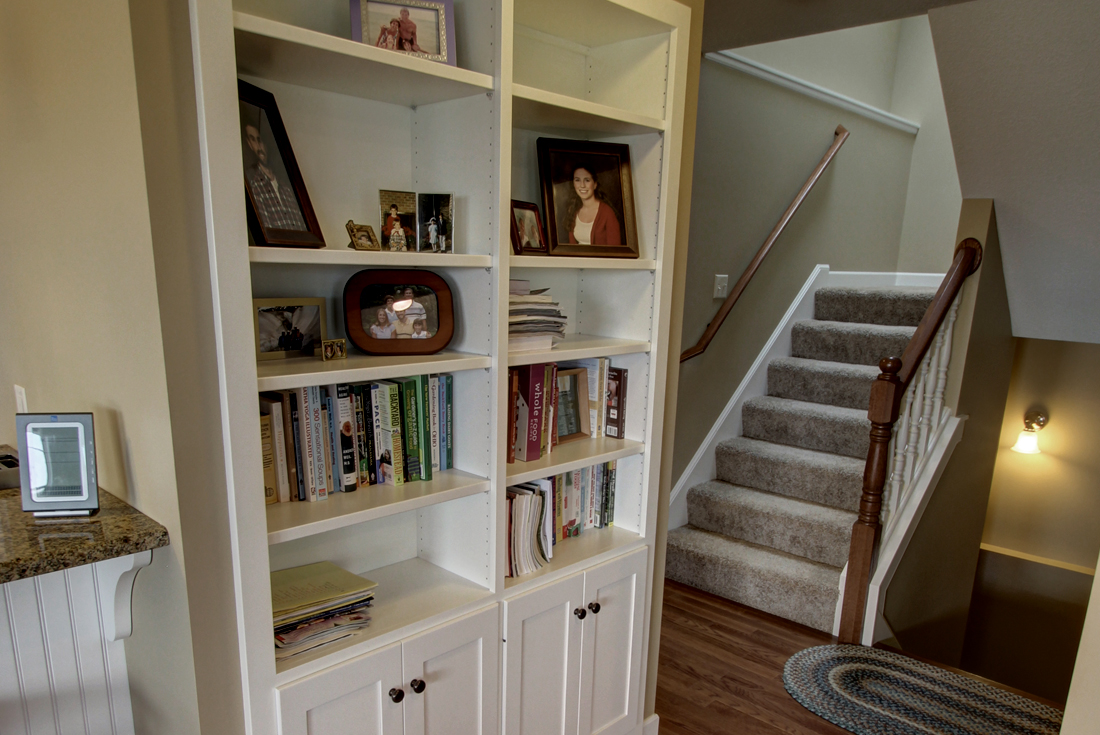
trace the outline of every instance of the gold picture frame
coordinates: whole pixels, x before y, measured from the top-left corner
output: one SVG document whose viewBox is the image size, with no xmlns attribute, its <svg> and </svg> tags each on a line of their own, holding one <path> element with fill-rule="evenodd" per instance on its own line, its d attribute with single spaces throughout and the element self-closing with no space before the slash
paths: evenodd
<svg viewBox="0 0 1100 735">
<path fill-rule="evenodd" d="M 256 357 L 258 361 L 292 358 L 314 355 L 328 337 L 326 299 L 293 297 L 253 299 L 253 308 Z"/>
<path fill-rule="evenodd" d="M 349 248 L 361 251 L 381 251 L 382 247 L 380 242 L 372 226 L 355 224 L 353 220 L 349 220 L 345 226 L 351 240 L 348 245 Z"/>
<path fill-rule="evenodd" d="M 557 389 L 558 403 L 554 419 L 557 444 L 590 438 L 591 434 L 587 368 L 573 368 L 557 372 Z"/>
</svg>

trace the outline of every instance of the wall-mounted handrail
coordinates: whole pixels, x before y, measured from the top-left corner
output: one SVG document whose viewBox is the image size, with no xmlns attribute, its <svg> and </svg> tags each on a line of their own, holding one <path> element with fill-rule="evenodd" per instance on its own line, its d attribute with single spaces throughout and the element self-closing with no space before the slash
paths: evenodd
<svg viewBox="0 0 1100 735">
<path fill-rule="evenodd" d="M 834 133 L 834 140 L 805 183 L 781 217 L 753 259 L 747 267 L 696 344 L 683 352 L 680 357 L 680 363 L 699 355 L 705 351 L 776 241 L 788 223 L 851 133 L 839 124 Z"/>
<path fill-rule="evenodd" d="M 853 526 L 847 576 L 845 580 L 839 636 L 840 643 L 860 644 L 869 587 L 881 525 L 882 500 L 890 465 L 890 442 L 908 389 L 959 295 L 965 279 L 975 272 L 981 263 L 982 245 L 976 240 L 968 237 L 958 245 L 950 268 L 901 357 L 886 357 L 880 363 L 881 373 L 872 385 L 868 415 L 871 422 L 870 441 L 857 520 Z M 902 436 L 897 441 L 913 441 L 912 437 Z"/>
</svg>

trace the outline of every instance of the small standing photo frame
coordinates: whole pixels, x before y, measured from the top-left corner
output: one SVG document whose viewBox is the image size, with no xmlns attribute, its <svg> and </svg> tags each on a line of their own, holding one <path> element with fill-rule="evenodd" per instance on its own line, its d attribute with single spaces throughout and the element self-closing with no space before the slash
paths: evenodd
<svg viewBox="0 0 1100 735">
<path fill-rule="evenodd" d="M 546 255 L 549 251 L 545 234 L 537 205 L 533 203 L 511 200 L 511 240 L 513 253 L 517 255 L 532 254 Z"/>
<path fill-rule="evenodd" d="M 381 244 L 373 228 L 369 225 L 359 225 L 350 220 L 346 224 L 346 229 L 351 239 L 349 243 L 348 247 L 356 250 L 367 251 L 381 251 Z"/>
<path fill-rule="evenodd" d="M 262 361 L 315 355 L 315 350 L 321 347 L 323 341 L 327 339 L 326 312 L 326 300 L 322 298 L 267 298 L 253 300 L 257 360 Z"/>
<path fill-rule="evenodd" d="M 557 444 L 590 438 L 590 419 L 587 368 L 575 368 L 566 370 L 559 370 L 557 376 L 558 406 L 556 420 Z"/>
<path fill-rule="evenodd" d="M 346 343 L 346 339 L 340 338 L 338 339 L 322 340 L 322 360 L 326 362 L 332 360 L 347 359 Z"/>
<path fill-rule="evenodd" d="M 456 66 L 454 15 L 453 0 L 396 0 L 392 2 L 380 2 L 373 0 L 350 0 L 352 39 L 358 42 L 450 65 Z"/>
<path fill-rule="evenodd" d="M 256 245 L 325 248 L 323 236 L 273 95 L 242 80 L 238 80 L 239 109 L 249 232 Z"/>
<path fill-rule="evenodd" d="M 417 198 L 417 252 L 454 253 L 454 230 L 455 198 L 453 194 L 418 193 Z"/>
<path fill-rule="evenodd" d="M 628 258 L 639 258 L 629 145 L 577 140 L 538 138 L 536 143 L 544 211 L 546 216 L 550 255 Z"/>
<path fill-rule="evenodd" d="M 416 269 L 369 269 L 361 271 L 350 278 L 344 288 L 344 323 L 348 338 L 354 345 L 368 354 L 383 355 L 424 355 L 439 352 L 449 344 L 454 334 L 454 310 L 451 290 L 445 280 L 433 272 Z"/>
<path fill-rule="evenodd" d="M 381 250 L 399 252 L 416 251 L 417 206 L 417 198 L 414 192 L 390 190 L 379 190 L 381 233 Z"/>
</svg>

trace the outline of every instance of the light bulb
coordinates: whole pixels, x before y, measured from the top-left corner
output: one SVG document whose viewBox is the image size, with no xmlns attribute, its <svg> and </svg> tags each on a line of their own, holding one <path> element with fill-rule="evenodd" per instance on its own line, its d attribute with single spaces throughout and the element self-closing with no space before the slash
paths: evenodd
<svg viewBox="0 0 1100 735">
<path fill-rule="evenodd" d="M 1026 454 L 1039 454 L 1040 450 L 1038 444 L 1038 432 L 1031 429 L 1025 429 L 1020 432 L 1016 444 L 1011 449 L 1016 452 Z"/>
</svg>

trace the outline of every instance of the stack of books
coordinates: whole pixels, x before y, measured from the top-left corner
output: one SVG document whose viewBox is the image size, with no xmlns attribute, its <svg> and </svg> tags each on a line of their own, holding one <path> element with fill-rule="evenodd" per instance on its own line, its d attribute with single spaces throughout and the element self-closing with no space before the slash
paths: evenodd
<svg viewBox="0 0 1100 735">
<path fill-rule="evenodd" d="M 561 313 L 559 305 L 545 289 L 531 290 L 529 281 L 514 279 L 509 282 L 509 351 L 549 350 L 553 347 L 554 339 L 564 339 L 567 318 Z"/>
<path fill-rule="evenodd" d="M 614 526 L 616 462 L 611 461 L 507 488 L 508 517 L 508 576 L 517 577 L 536 571 L 552 559 L 554 546 L 563 540 L 580 535 L 586 529 Z"/>
<path fill-rule="evenodd" d="M 266 502 L 323 501 L 333 492 L 351 492 L 363 487 L 382 484 L 396 485 L 432 479 L 433 474 L 454 467 L 453 376 L 442 374 L 356 384 L 337 384 L 261 393 L 259 397 Z"/>
<path fill-rule="evenodd" d="M 368 610 L 373 600 L 376 583 L 351 573 L 329 562 L 322 562 L 271 573 L 271 582 L 276 660 L 281 661 L 348 637 L 369 625 L 370 617 Z"/>
</svg>

